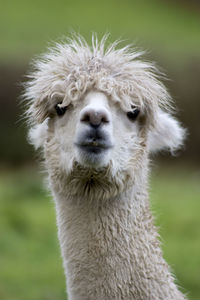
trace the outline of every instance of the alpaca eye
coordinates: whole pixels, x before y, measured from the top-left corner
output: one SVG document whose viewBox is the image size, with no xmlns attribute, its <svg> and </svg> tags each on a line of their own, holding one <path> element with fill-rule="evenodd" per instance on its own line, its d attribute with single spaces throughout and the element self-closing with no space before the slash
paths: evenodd
<svg viewBox="0 0 200 300">
<path fill-rule="evenodd" d="M 127 117 L 132 121 L 136 120 L 136 119 L 138 116 L 140 112 L 140 110 L 136 107 L 133 106 L 132 109 L 133 107 L 132 111 L 127 112 Z"/>
<path fill-rule="evenodd" d="M 60 104 L 56 104 L 55 109 L 58 116 L 63 116 L 65 113 L 67 109 L 67 106 L 63 107 L 60 106 Z"/>
</svg>

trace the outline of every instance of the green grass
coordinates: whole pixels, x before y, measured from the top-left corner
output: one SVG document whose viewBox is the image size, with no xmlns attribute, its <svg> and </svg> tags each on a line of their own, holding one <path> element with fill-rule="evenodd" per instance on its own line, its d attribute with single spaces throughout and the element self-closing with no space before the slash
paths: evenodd
<svg viewBox="0 0 200 300">
<path fill-rule="evenodd" d="M 89 0 L 81 1 L 45 0 L 41 1 L 37 0 L 33 1 L 17 0 L 19 1 L 2 1 L 0 13 L 0 61 L 14 59 L 18 60 L 27 58 L 31 55 L 44 50 L 48 42 L 56 39 L 68 34 L 70 30 L 78 31 L 88 38 L 94 30 L 101 36 L 106 32 L 111 32 L 112 40 L 121 37 L 131 41 L 136 41 L 139 45 L 152 50 L 161 49 L 163 54 L 170 55 L 176 61 L 183 57 L 187 56 L 192 53 L 199 56 L 200 44 L 200 37 L 199 33 L 200 23 L 199 13 L 189 5 L 187 6 L 170 1 L 154 0 L 150 1 L 146 0 L 111 0 L 93 1 Z"/>
<path fill-rule="evenodd" d="M 65 282 L 61 263 L 60 252 L 56 235 L 56 229 L 54 209 L 54 205 L 50 198 L 44 190 L 40 181 L 40 177 L 36 176 L 36 172 L 30 169 L 22 172 L 17 172 L 1 174 L 0 193 L 1 204 L 0 215 L 0 290 L 0 299 L 5 300 L 31 300 L 40 299 L 42 300 L 65 299 Z"/>
<path fill-rule="evenodd" d="M 62 300 L 66 299 L 65 292 L 65 282 L 56 231 L 54 204 L 49 195 L 44 189 L 41 177 L 35 169 L 24 169 L 26 170 L 5 171 L 0 173 L 0 300 Z M 199 279 L 200 275 L 200 243 L 199 236 L 200 220 L 199 216 L 200 206 L 200 173 L 191 169 L 176 169 L 167 167 L 168 169 L 157 170 L 152 177 L 151 184 L 151 200 L 156 222 L 159 225 L 163 243 L 164 255 L 178 278 L 178 283 L 188 292 L 190 300 L 198 300 L 200 295 Z"/>
<path fill-rule="evenodd" d="M 152 206 L 156 216 L 157 223 L 160 228 L 161 239 L 163 243 L 164 255 L 166 259 L 172 268 L 178 279 L 180 286 L 184 287 L 183 291 L 189 292 L 189 299 L 196 300 L 200 298 L 200 287 L 199 283 L 200 273 L 200 238 L 200 219 L 199 215 L 200 207 L 200 170 L 194 171 L 186 167 L 186 169 L 169 169 L 159 170 L 154 176 L 152 182 L 152 190 L 151 192 Z"/>
</svg>

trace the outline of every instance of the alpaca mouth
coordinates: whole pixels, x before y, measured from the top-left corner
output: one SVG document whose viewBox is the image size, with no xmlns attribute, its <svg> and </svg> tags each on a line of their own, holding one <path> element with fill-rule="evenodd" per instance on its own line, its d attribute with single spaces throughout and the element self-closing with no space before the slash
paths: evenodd
<svg viewBox="0 0 200 300">
<path fill-rule="evenodd" d="M 108 135 L 104 132 L 97 130 L 91 130 L 84 133 L 81 137 L 80 136 L 76 142 L 75 140 L 75 144 L 79 149 L 84 151 L 90 153 L 98 154 L 110 149 L 113 148 L 113 144 L 112 144 Z"/>
<path fill-rule="evenodd" d="M 113 147 L 112 139 L 111 138 L 109 133 L 103 130 L 99 129 L 90 128 L 90 129 L 78 133 L 76 138 L 74 142 L 74 146 L 75 145 L 77 150 L 76 153 L 76 157 L 78 162 L 82 165 L 91 168 L 101 167 L 107 165 L 110 159 L 110 151 Z"/>
<path fill-rule="evenodd" d="M 82 150 L 90 153 L 99 154 L 104 151 L 111 149 L 113 147 L 111 143 L 107 143 L 104 141 L 99 141 L 95 139 L 91 140 L 93 141 L 88 141 L 81 143 L 75 143 L 75 144 L 78 148 Z"/>
</svg>

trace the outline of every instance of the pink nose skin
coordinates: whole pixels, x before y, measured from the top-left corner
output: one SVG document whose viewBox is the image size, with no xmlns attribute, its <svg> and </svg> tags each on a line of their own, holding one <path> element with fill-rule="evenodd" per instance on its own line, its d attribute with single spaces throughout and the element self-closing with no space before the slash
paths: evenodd
<svg viewBox="0 0 200 300">
<path fill-rule="evenodd" d="M 91 126 L 94 127 L 100 127 L 98 126 L 103 125 L 110 122 L 109 116 L 106 110 L 101 109 L 97 110 L 96 110 L 92 108 L 89 108 L 84 111 L 83 112 L 81 116 L 80 121 L 86 123 Z"/>
</svg>

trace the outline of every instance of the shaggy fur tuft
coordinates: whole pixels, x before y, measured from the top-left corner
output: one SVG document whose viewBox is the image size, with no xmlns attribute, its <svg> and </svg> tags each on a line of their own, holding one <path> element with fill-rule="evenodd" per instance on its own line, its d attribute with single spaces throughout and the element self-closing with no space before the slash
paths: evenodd
<svg viewBox="0 0 200 300">
<path fill-rule="evenodd" d="M 63 106 L 79 100 L 88 90 L 95 89 L 103 92 L 112 97 L 113 101 L 119 102 L 123 109 L 129 110 L 132 105 L 136 105 L 149 112 L 153 118 L 155 112 L 159 106 L 167 109 L 171 107 L 171 98 L 163 85 L 158 79 L 159 73 L 155 66 L 151 63 L 140 60 L 143 52 L 135 52 L 129 45 L 121 49 L 115 49 L 119 42 L 115 42 L 106 48 L 107 35 L 99 42 L 95 34 L 92 39 L 92 46 L 89 46 L 82 36 L 76 36 L 76 39 L 69 39 L 68 43 L 58 44 L 39 60 L 34 63 L 35 72 L 28 76 L 29 80 L 26 86 L 25 98 L 32 102 L 27 112 L 30 119 L 34 122 L 41 123 L 51 114 L 51 110 L 55 102 L 55 99 L 61 98 Z"/>
</svg>

